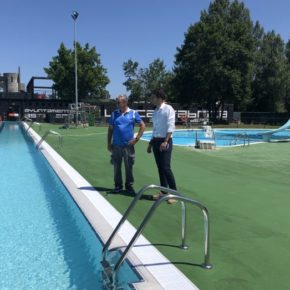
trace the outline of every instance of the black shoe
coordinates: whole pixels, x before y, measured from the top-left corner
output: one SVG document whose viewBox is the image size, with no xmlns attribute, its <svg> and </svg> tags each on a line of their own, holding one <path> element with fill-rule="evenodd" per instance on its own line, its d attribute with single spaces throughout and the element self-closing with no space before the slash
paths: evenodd
<svg viewBox="0 0 290 290">
<path fill-rule="evenodd" d="M 123 188 L 119 186 L 116 186 L 113 191 L 113 192 L 118 193 L 121 191 L 122 191 Z"/>
<path fill-rule="evenodd" d="M 133 186 L 129 185 L 131 186 L 126 186 L 126 190 L 129 194 L 133 195 L 137 194 L 136 193 L 134 189 Z"/>
</svg>

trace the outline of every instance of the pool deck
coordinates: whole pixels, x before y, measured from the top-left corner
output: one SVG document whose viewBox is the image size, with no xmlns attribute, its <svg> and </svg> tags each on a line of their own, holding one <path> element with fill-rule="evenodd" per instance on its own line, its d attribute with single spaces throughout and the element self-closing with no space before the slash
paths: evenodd
<svg viewBox="0 0 290 290">
<path fill-rule="evenodd" d="M 52 167 L 58 175 L 68 190 L 79 207 L 103 242 L 106 242 L 113 230 L 121 219 L 122 215 L 86 180 L 45 141 L 41 144 L 40 149 Z M 197 290 L 198 288 L 178 269 L 147 240 L 142 234 L 137 240 L 134 246 L 129 253 L 128 259 L 132 265 L 142 277 L 143 281 L 138 283 L 134 284 L 135 289 L 142 289 L 155 290 L 159 289 L 174 290 L 178 289 L 187 290 Z M 136 230 L 127 220 L 120 230 L 115 240 L 112 244 L 112 247 L 120 247 L 124 248 L 130 241 Z M 28 132 L 36 145 L 42 139 L 31 127 Z M 28 124 L 23 123 L 26 129 Z"/>
</svg>

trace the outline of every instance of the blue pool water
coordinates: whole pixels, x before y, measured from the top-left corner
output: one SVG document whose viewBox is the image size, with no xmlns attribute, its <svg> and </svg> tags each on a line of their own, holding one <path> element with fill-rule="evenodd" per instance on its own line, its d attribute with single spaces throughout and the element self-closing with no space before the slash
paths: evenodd
<svg viewBox="0 0 290 290">
<path fill-rule="evenodd" d="M 1 162 L 0 187 L 0 290 L 35 289 L 39 290 L 72 289 L 105 289 L 102 279 L 101 256 L 102 244 L 77 206 L 72 199 L 64 186 L 40 152 L 36 150 L 32 142 L 25 134 L 18 124 L 10 122 L 6 122 L 0 134 L 0 158 Z M 131 289 L 129 283 L 140 281 L 138 276 L 126 262 L 119 272 L 118 279 L 121 289 Z"/>
<path fill-rule="evenodd" d="M 206 137 L 205 131 L 198 129 L 189 129 L 187 130 L 175 130 L 173 137 L 173 141 L 174 145 L 185 146 L 195 146 L 197 140 L 201 141 L 210 140 L 214 140 L 217 147 L 239 146 L 263 142 L 263 138 L 260 134 L 270 130 L 262 129 L 257 130 L 247 129 L 214 129 L 214 138 L 210 138 Z M 290 130 L 286 130 L 281 132 L 273 134 L 271 140 L 272 141 L 290 141 Z M 152 133 L 148 132 L 143 135 L 142 139 L 148 141 L 152 138 Z"/>
</svg>

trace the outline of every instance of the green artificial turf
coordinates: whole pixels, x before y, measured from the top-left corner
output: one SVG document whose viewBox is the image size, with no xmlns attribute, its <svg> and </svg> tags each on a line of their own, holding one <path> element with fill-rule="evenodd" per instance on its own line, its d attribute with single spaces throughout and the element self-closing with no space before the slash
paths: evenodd
<svg viewBox="0 0 290 290">
<path fill-rule="evenodd" d="M 212 151 L 199 151 L 182 147 L 174 147 L 172 165 L 179 191 L 184 195 L 204 203 L 209 210 L 211 231 L 211 261 L 214 266 L 213 270 L 205 270 L 196 265 L 203 262 L 203 226 L 202 215 L 199 209 L 188 206 L 188 238 L 189 250 L 185 251 L 177 247 L 180 243 L 180 204 L 171 205 L 163 204 L 144 231 L 145 236 L 202 290 L 228 290 L 275 289 L 279 290 L 290 289 L 290 232 L 290 143 L 269 143 L 243 147 L 220 149 Z M 110 164 L 110 155 L 106 148 L 106 127 L 92 128 L 60 129 L 55 125 L 43 124 L 41 134 L 52 128 L 64 135 L 63 148 L 59 147 L 57 137 L 48 136 L 48 142 L 74 167 L 116 208 L 123 213 L 133 198 L 124 194 L 110 194 L 109 192 L 113 187 L 113 168 Z M 153 156 L 146 153 L 146 142 L 141 141 L 136 145 L 135 186 L 136 190 L 148 184 L 159 184 L 158 176 Z M 153 201 L 143 198 L 129 219 L 137 227 Z"/>
</svg>

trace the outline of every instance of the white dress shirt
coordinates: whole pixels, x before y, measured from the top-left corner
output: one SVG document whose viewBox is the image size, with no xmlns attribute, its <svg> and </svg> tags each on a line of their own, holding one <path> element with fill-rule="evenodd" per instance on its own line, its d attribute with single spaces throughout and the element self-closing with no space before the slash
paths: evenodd
<svg viewBox="0 0 290 290">
<path fill-rule="evenodd" d="M 160 107 L 158 107 L 154 110 L 152 118 L 153 124 L 153 138 L 165 138 L 167 135 L 167 133 L 173 133 L 175 128 L 175 113 L 174 109 L 170 105 L 163 103 L 162 103 Z"/>
</svg>

